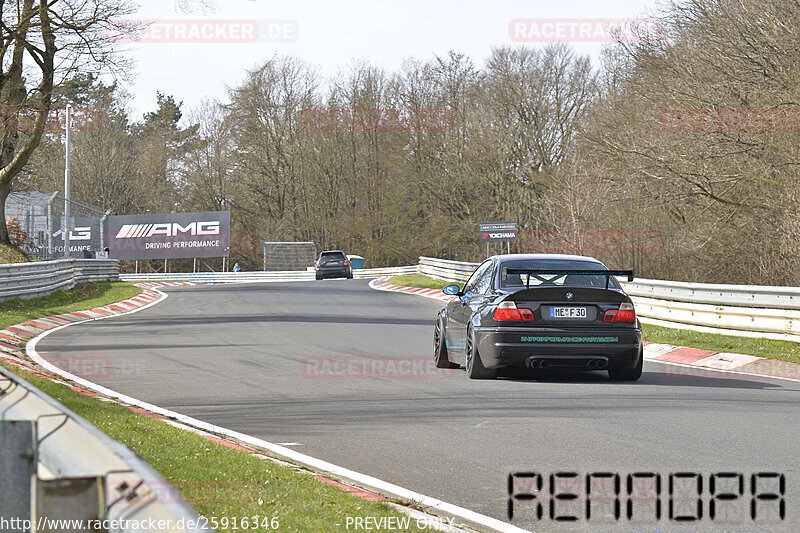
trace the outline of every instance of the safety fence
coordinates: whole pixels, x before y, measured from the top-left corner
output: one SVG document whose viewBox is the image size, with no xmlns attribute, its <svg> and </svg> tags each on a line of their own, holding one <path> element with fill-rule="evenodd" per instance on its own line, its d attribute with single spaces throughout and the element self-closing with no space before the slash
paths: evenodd
<svg viewBox="0 0 800 533">
<path fill-rule="evenodd" d="M 643 279 L 636 279 L 632 282 L 619 281 L 635 305 L 637 315 L 645 322 L 673 327 L 703 328 L 722 333 L 745 334 L 749 336 L 783 338 L 800 341 L 800 287 L 712 284 Z M 421 273 L 446 281 L 463 282 L 479 264 L 424 257 L 419 257 L 419 269 Z"/>
<path fill-rule="evenodd" d="M 800 336 L 800 287 L 708 284 L 642 279 L 636 279 L 632 282 L 622 284 L 634 303 L 638 315 L 667 325 L 680 324 L 729 330 L 760 333 L 764 336 L 777 335 Z"/>
<path fill-rule="evenodd" d="M 210 531 L 198 515 L 158 473 L 129 448 L 105 435 L 88 422 L 5 368 L 0 366 L 0 467 L 3 477 L 0 487 L 0 517 L 8 522 L 3 530 L 36 531 L 81 531 L 98 530 L 114 532 L 130 532 L 155 529 L 144 524 L 156 524 L 155 528 L 161 531 Z"/>
<path fill-rule="evenodd" d="M 313 269 L 302 271 L 253 271 L 229 272 L 168 273 L 120 274 L 120 280 L 133 282 L 156 281 L 188 281 L 214 284 L 219 283 L 270 282 L 311 281 L 316 279 Z M 358 269 L 353 271 L 353 278 L 362 279 L 384 276 L 418 273 L 418 266 L 407 266 L 369 269 Z"/>
<path fill-rule="evenodd" d="M 707 284 L 644 279 L 637 279 L 632 282 L 620 282 L 631 297 L 642 321 L 672 326 L 682 326 L 743 333 L 753 336 L 800 339 L 800 287 Z M 150 281 L 189 281 L 205 283 L 277 282 L 310 281 L 316 279 L 313 270 L 297 271 L 274 271 L 119 274 L 119 263 L 114 260 L 71 259 L 45 262 L 0 265 L 0 300 L 16 297 L 33 297 L 48 294 L 58 289 L 71 287 L 77 282 L 116 279 L 133 282 Z M 422 256 L 417 265 L 353 270 L 353 277 L 361 279 L 375 277 L 418 273 L 443 280 L 462 284 L 479 264 Z"/>
<path fill-rule="evenodd" d="M 62 259 L 50 261 L 8 264 L 0 264 L 0 301 L 16 298 L 33 298 L 48 295 L 58 290 L 72 288 L 78 283 L 112 280 L 117 280 L 119 276 L 119 261 L 104 259 Z"/>
<path fill-rule="evenodd" d="M 447 260 L 421 256 L 419 259 L 419 273 L 442 280 L 457 282 L 455 283 L 464 282 L 469 277 L 478 265 L 478 263 L 473 263 Z"/>
</svg>

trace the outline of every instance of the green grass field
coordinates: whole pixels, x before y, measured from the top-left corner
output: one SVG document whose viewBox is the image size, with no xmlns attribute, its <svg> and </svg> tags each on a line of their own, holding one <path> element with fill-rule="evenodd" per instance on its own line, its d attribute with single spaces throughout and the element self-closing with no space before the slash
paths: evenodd
<svg viewBox="0 0 800 533">
<path fill-rule="evenodd" d="M 390 277 L 388 280 L 389 283 L 400 286 L 418 287 L 422 288 L 441 289 L 448 285 L 453 284 L 453 282 L 448 282 L 429 277 L 421 274 L 407 274 Z"/>
<path fill-rule="evenodd" d="M 58 291 L 48 296 L 26 300 L 17 299 L 0 302 L 0 329 L 29 320 L 59 314 L 90 309 L 130 298 L 142 292 L 139 288 L 130 283 L 122 282 L 98 282 L 78 285 L 72 289 Z"/>
<path fill-rule="evenodd" d="M 699 332 L 686 329 L 676 329 L 643 324 L 644 337 L 646 341 L 724 352 L 738 353 L 782 360 L 800 364 L 800 343 L 789 341 L 784 341 Z M 451 283 L 418 274 L 389 277 L 389 282 L 396 285 L 440 289 Z"/>
<path fill-rule="evenodd" d="M 29 261 L 27 257 L 20 251 L 15 247 L 7 245 L 0 244 L 0 264 L 5 264 L 27 262 Z"/>
<path fill-rule="evenodd" d="M 218 518 L 217 531 L 274 531 L 277 524 L 277 531 L 346 531 L 346 517 L 380 517 L 409 518 L 385 503 L 367 501 L 316 480 L 309 474 L 206 439 L 192 432 L 171 426 L 162 421 L 138 414 L 123 406 L 83 395 L 63 385 L 30 374 L 12 365 L 1 363 L 64 405 L 89 421 L 108 435 L 132 448 L 167 479 L 201 515 Z M 129 283 L 103 282 L 83 285 L 45 297 L 27 300 L 13 300 L 0 303 L 0 326 L 4 327 L 41 317 L 102 306 L 132 297 L 142 291 Z M 396 531 L 420 531 L 411 519 L 411 527 Z M 250 523 L 245 528 L 240 521 L 247 516 Z M 252 527 L 254 522 L 271 527 Z"/>
<path fill-rule="evenodd" d="M 723 352 L 737 353 L 782 360 L 800 364 L 800 343 L 786 341 L 735 336 L 700 332 L 683 329 L 676 329 L 643 324 L 643 333 L 645 340 L 652 342 L 670 344 Z"/>
<path fill-rule="evenodd" d="M 123 406 L 88 397 L 52 381 L 30 375 L 10 367 L 35 386 L 84 418 L 111 437 L 131 447 L 163 476 L 201 515 L 220 518 L 218 531 L 236 531 L 232 520 L 259 517 L 258 522 L 275 520 L 279 531 L 346 531 L 346 517 L 405 517 L 400 512 L 383 502 L 368 501 L 316 480 L 307 473 L 269 461 L 244 451 L 210 441 L 192 432 L 171 426 L 162 421 L 137 414 Z M 409 528 L 395 531 L 420 531 L 412 519 Z M 251 524 L 249 531 L 270 531 L 270 527 L 254 529 Z M 222 517 L 227 517 L 229 527 L 223 527 Z"/>
</svg>

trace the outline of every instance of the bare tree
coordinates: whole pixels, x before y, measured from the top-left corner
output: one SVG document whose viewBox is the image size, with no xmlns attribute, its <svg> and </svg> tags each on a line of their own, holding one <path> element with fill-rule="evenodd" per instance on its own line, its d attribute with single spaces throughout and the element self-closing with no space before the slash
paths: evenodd
<svg viewBox="0 0 800 533">
<path fill-rule="evenodd" d="M 106 38 L 107 31 L 116 25 L 117 20 L 137 7 L 123 0 L 20 0 L 14 3 L 0 2 L 0 68 L 0 106 L 3 112 L 3 130 L 0 139 L 0 244 L 10 244 L 4 213 L 5 200 L 12 190 L 13 182 L 40 143 L 53 100 L 53 89 L 58 77 L 92 66 L 114 67 L 113 42 Z M 30 127 L 20 127 L 20 118 L 35 117 Z"/>
</svg>

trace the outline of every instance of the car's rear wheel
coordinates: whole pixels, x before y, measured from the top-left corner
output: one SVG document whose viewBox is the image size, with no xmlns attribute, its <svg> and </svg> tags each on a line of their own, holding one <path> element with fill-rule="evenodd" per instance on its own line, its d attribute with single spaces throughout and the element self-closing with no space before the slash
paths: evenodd
<svg viewBox="0 0 800 533">
<path fill-rule="evenodd" d="M 466 349 L 465 356 L 466 362 L 465 366 L 469 379 L 493 379 L 496 375 L 495 371 L 484 368 L 474 337 L 474 333 L 471 327 L 467 330 Z"/>
<path fill-rule="evenodd" d="M 637 365 L 632 368 L 619 368 L 609 367 L 609 377 L 615 381 L 636 381 L 641 378 L 643 367 L 643 348 L 640 348 Z"/>
<path fill-rule="evenodd" d="M 438 368 L 452 368 L 459 366 L 449 361 L 447 349 L 446 345 L 445 332 L 443 321 L 441 317 L 436 320 L 433 343 L 434 357 L 434 362 Z"/>
</svg>

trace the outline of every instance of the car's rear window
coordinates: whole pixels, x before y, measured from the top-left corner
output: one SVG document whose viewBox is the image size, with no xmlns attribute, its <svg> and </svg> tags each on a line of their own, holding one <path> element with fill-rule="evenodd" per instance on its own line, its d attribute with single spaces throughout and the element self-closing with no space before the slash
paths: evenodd
<svg viewBox="0 0 800 533">
<path fill-rule="evenodd" d="M 541 286 L 596 287 L 606 288 L 606 276 L 601 275 L 555 274 L 536 275 L 535 273 L 508 273 L 508 269 L 528 269 L 533 271 L 574 270 L 608 270 L 602 264 L 586 261 L 574 261 L 565 260 L 561 261 L 514 261 L 506 262 L 501 265 L 500 278 L 500 287 L 505 288 L 513 288 Z M 609 282 L 609 288 L 620 288 L 616 280 L 612 275 Z"/>
<path fill-rule="evenodd" d="M 331 260 L 332 259 L 336 260 L 341 259 L 346 259 L 345 254 L 341 252 L 323 252 L 321 255 L 321 259 Z"/>
</svg>

